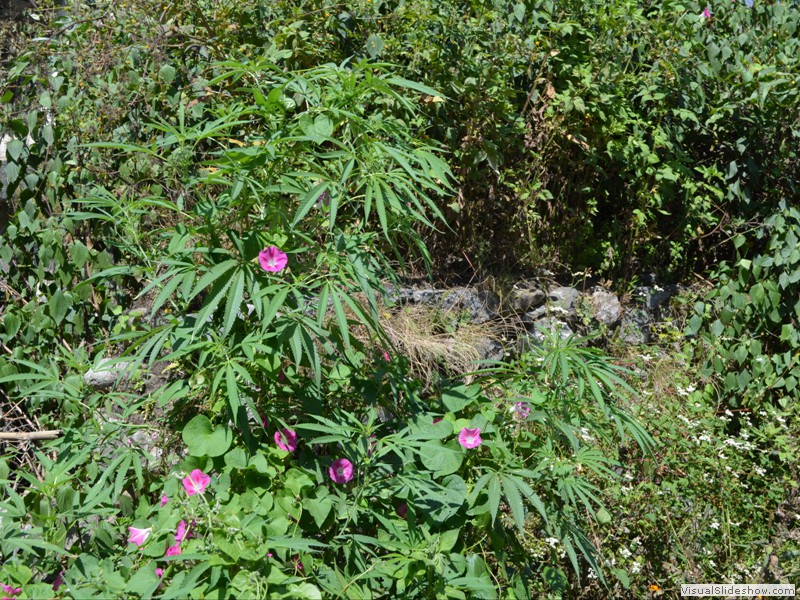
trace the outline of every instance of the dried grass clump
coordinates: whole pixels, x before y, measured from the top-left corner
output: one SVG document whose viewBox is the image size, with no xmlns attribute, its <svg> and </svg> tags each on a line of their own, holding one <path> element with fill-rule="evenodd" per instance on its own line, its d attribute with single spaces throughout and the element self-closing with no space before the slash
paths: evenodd
<svg viewBox="0 0 800 600">
<path fill-rule="evenodd" d="M 442 317 L 448 318 L 449 313 L 443 313 L 434 307 L 422 305 L 408 305 L 391 314 L 384 313 L 385 319 L 382 323 L 389 339 L 398 351 L 409 361 L 412 374 L 428 386 L 441 374 L 452 377 L 464 376 L 477 368 L 483 356 L 481 348 L 495 340 L 499 340 L 490 323 L 477 325 L 468 323 L 461 324 L 451 332 L 442 331 Z"/>
</svg>

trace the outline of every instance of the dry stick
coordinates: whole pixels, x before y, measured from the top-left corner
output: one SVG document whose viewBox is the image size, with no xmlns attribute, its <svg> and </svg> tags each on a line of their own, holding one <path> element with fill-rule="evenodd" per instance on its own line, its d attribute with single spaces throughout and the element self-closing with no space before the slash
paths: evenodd
<svg viewBox="0 0 800 600">
<path fill-rule="evenodd" d="M 38 440 L 46 440 L 58 438 L 61 434 L 61 430 L 49 430 L 45 431 L 23 432 L 0 432 L 0 441 L 15 441 Z"/>
</svg>

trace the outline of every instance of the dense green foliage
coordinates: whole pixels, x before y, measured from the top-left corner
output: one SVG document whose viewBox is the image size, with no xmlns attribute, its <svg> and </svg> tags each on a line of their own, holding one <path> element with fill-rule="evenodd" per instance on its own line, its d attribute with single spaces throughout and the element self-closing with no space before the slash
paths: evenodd
<svg viewBox="0 0 800 600">
<path fill-rule="evenodd" d="M 0 209 L 0 408 L 9 429 L 61 429 L 53 441 L 3 445 L 0 460 L 0 583 L 24 588 L 19 597 L 65 597 L 504 598 L 604 596 L 645 597 L 699 581 L 787 581 L 796 578 L 797 463 L 798 238 L 800 11 L 792 2 L 714 2 L 709 5 L 668 1 L 645 7 L 632 1 L 360 0 L 344 6 L 317 0 L 237 2 L 74 1 L 63 16 L 45 2 L 5 28 L 0 134 L 7 134 L 6 199 Z M 707 298 L 684 296 L 688 340 L 676 360 L 606 356 L 587 338 L 552 337 L 508 360 L 425 387 L 383 330 L 383 312 L 396 310 L 380 292 L 402 272 L 433 271 L 449 277 L 558 265 L 633 282 L 646 268 L 677 275 L 714 266 Z M 121 370 L 112 387 L 93 389 L 82 376 L 105 361 Z M 666 323 L 661 337 L 679 347 L 683 328 Z"/>
</svg>

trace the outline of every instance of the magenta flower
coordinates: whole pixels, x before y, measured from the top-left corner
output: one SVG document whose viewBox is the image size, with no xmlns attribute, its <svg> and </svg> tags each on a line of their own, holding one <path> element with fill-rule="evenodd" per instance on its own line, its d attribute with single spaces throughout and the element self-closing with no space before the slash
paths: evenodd
<svg viewBox="0 0 800 600">
<path fill-rule="evenodd" d="M 284 269 L 288 261 L 287 255 L 275 246 L 270 246 L 259 253 L 258 258 L 262 269 L 268 272 L 278 272 Z"/>
<path fill-rule="evenodd" d="M 296 450 L 298 443 L 298 435 L 292 430 L 284 428 L 275 432 L 274 437 L 275 442 L 280 449 L 289 452 L 293 452 Z"/>
<path fill-rule="evenodd" d="M 0 584 L 0 587 L 2 587 L 3 592 L 10 595 L 10 596 L 14 596 L 21 593 L 22 592 L 22 588 L 14 588 L 13 586 L 2 584 Z"/>
<path fill-rule="evenodd" d="M 184 540 L 186 536 L 187 532 L 186 522 L 182 519 L 179 523 L 174 537 L 176 542 L 180 542 Z"/>
<path fill-rule="evenodd" d="M 168 495 L 167 497 L 166 494 L 162 494 L 160 501 L 160 506 L 163 508 L 169 501 Z"/>
<path fill-rule="evenodd" d="M 408 512 L 408 508 L 406 503 L 401 503 L 396 509 L 396 514 L 401 518 L 405 519 L 407 515 Z"/>
<path fill-rule="evenodd" d="M 183 485 L 187 493 L 187 495 L 192 496 L 196 494 L 202 494 L 212 479 L 200 470 L 195 468 L 190 474 L 182 480 Z"/>
<path fill-rule="evenodd" d="M 58 590 L 60 586 L 64 584 L 63 577 L 63 571 L 58 573 L 52 584 L 52 588 L 54 592 Z"/>
<path fill-rule="evenodd" d="M 482 442 L 480 435 L 480 428 L 463 428 L 458 437 L 459 444 L 466 449 L 471 449 L 480 446 Z"/>
<path fill-rule="evenodd" d="M 528 402 L 521 401 L 515 403 L 510 410 L 515 417 L 521 420 L 525 419 L 529 416 L 531 412 L 531 408 Z"/>
<path fill-rule="evenodd" d="M 702 13 L 702 16 L 707 19 L 710 19 L 712 15 L 708 7 L 705 7 Z"/>
<path fill-rule="evenodd" d="M 161 568 L 157 568 L 155 569 L 155 573 L 159 578 L 163 577 L 163 569 Z"/>
<path fill-rule="evenodd" d="M 180 546 L 177 542 L 175 545 L 169 547 L 166 551 L 165 556 L 176 556 L 181 554 L 181 550 Z"/>
<path fill-rule="evenodd" d="M 334 461 L 329 468 L 329 475 L 334 482 L 338 484 L 343 484 L 353 480 L 353 464 L 347 459 L 341 458 Z"/>
<path fill-rule="evenodd" d="M 388 352 L 389 351 L 384 351 L 383 354 L 383 358 L 387 363 L 391 362 L 391 357 Z"/>
<path fill-rule="evenodd" d="M 129 543 L 132 543 L 138 546 L 140 546 L 145 543 L 152 531 L 152 528 L 148 528 L 140 529 L 142 528 L 129 527 L 130 536 L 129 537 Z"/>
</svg>

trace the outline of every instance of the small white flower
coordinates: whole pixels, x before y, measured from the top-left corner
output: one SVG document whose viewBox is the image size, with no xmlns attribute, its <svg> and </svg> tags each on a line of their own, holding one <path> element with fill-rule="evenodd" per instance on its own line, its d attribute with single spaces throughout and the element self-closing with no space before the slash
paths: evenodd
<svg viewBox="0 0 800 600">
<path fill-rule="evenodd" d="M 631 551 L 626 548 L 622 548 L 620 551 L 620 555 L 624 558 L 626 559 L 631 557 L 632 555 Z"/>
<path fill-rule="evenodd" d="M 545 539 L 545 541 L 551 548 L 555 548 L 559 543 L 558 539 L 553 537 L 549 537 Z"/>
<path fill-rule="evenodd" d="M 766 474 L 766 470 L 763 468 L 759 467 L 755 467 L 754 470 L 756 474 L 762 477 Z"/>
<path fill-rule="evenodd" d="M 710 526 L 714 529 L 719 529 L 720 525 L 720 523 L 716 521 L 713 521 Z"/>
<path fill-rule="evenodd" d="M 595 580 L 598 578 L 596 573 L 595 572 L 592 568 L 589 568 L 588 571 L 587 575 L 588 579 Z"/>
<path fill-rule="evenodd" d="M 631 567 L 631 572 L 632 574 L 636 574 L 640 573 L 642 568 L 642 564 L 641 563 L 637 561 L 636 563 L 635 561 Z"/>
</svg>

